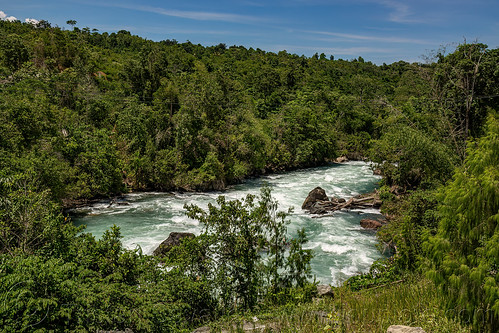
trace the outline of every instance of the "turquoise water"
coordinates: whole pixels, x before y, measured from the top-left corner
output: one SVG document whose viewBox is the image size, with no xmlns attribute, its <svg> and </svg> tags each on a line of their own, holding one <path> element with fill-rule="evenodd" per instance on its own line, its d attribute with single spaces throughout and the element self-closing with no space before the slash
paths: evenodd
<svg viewBox="0 0 499 333">
<path fill-rule="evenodd" d="M 202 229 L 200 223 L 185 216 L 183 205 L 193 203 L 205 209 L 210 202 L 214 203 L 219 194 L 231 199 L 241 199 L 249 193 L 259 195 L 260 187 L 265 183 L 272 187 L 272 195 L 279 203 L 280 209 L 286 211 L 290 207 L 294 207 L 294 211 L 289 217 L 288 233 L 293 237 L 299 228 L 305 228 L 310 241 L 306 247 L 315 251 L 315 257 L 312 262 L 312 270 L 320 282 L 336 285 L 353 275 L 362 272 L 366 272 L 374 261 L 383 256 L 376 248 L 376 239 L 374 233 L 362 229 L 359 224 L 361 219 L 379 215 L 379 211 L 374 209 L 335 212 L 331 217 L 314 218 L 301 209 L 301 205 L 311 190 L 317 186 L 322 187 L 328 196 L 342 197 L 346 199 L 358 194 L 373 191 L 381 177 L 373 175 L 368 163 L 360 162 L 348 162 L 348 163 L 295 171 L 283 174 L 269 175 L 230 187 L 227 191 L 207 193 L 134 193 L 125 196 L 124 200 L 110 206 L 107 202 L 74 210 L 73 220 L 76 225 L 87 225 L 86 231 L 99 237 L 114 224 L 121 228 L 124 246 L 131 249 L 140 246 L 144 253 L 150 253 L 173 231 L 200 233 Z"/>
</svg>

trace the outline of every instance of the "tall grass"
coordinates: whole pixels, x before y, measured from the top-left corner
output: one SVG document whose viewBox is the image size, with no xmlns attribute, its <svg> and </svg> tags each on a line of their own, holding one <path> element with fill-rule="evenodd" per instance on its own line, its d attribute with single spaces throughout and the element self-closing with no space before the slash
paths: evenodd
<svg viewBox="0 0 499 333">
<path fill-rule="evenodd" d="M 443 307 L 444 301 L 431 281 L 419 276 L 410 276 L 400 283 L 385 286 L 374 289 L 358 291 L 352 291 L 345 287 L 336 288 L 334 298 L 322 299 L 316 302 L 285 306 L 256 313 L 249 314 L 245 317 L 237 317 L 227 318 L 211 325 L 211 332 L 243 332 L 243 326 L 247 328 L 254 327 L 251 332 L 349 332 L 381 332 L 385 333 L 390 325 L 420 326 L 428 333 L 432 332 L 447 333 L 460 333 L 471 332 L 470 328 L 462 325 L 454 319 L 447 317 Z"/>
<path fill-rule="evenodd" d="M 448 317 L 443 306 L 444 300 L 432 282 L 420 276 L 409 276 L 404 282 L 385 286 L 380 288 L 353 292 L 345 288 L 338 288 L 332 305 L 332 311 L 339 318 L 340 326 L 335 332 L 386 332 L 389 325 L 402 325 L 422 327 L 427 332 L 453 333 L 470 332 L 470 328 L 463 326 L 455 320 Z"/>
</svg>

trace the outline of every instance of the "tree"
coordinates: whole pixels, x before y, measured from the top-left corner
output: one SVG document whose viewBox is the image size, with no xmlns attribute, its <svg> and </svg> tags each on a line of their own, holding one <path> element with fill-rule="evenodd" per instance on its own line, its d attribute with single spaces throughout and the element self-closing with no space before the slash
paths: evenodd
<svg viewBox="0 0 499 333">
<path fill-rule="evenodd" d="M 258 301 L 262 300 L 267 296 L 271 298 L 293 285 L 303 287 L 307 278 L 310 274 L 310 261 L 312 255 L 310 250 L 303 250 L 302 246 L 306 241 L 304 230 L 300 232 L 298 240 L 293 240 L 290 255 L 286 260 L 285 254 L 287 241 L 286 237 L 286 213 L 277 210 L 277 202 L 271 198 L 271 188 L 263 187 L 259 199 L 253 195 L 249 194 L 244 199 L 228 201 L 221 195 L 217 200 L 218 207 L 212 204 L 208 204 L 208 212 L 194 205 L 186 205 L 187 215 L 201 222 L 206 226 L 202 236 L 209 239 L 206 249 L 206 260 L 214 263 L 211 267 L 213 278 L 214 290 L 225 311 L 254 308 Z M 262 252 L 268 250 L 266 258 Z"/>
<path fill-rule="evenodd" d="M 395 126 L 386 128 L 383 135 L 375 144 L 371 150 L 370 156 L 373 161 L 378 163 L 385 176 L 385 182 L 389 185 L 398 185 L 410 189 L 423 185 L 430 186 L 444 182 L 451 177 L 455 164 L 454 157 L 446 145 L 439 142 L 424 132 L 406 125 L 396 124 Z"/>
<path fill-rule="evenodd" d="M 454 99 L 458 126 L 462 126 L 462 132 L 465 143 L 469 135 L 476 135 L 480 126 L 480 121 L 484 117 L 479 113 L 484 111 L 484 109 L 476 109 L 476 103 L 477 89 L 480 85 L 481 78 L 481 66 L 487 52 L 487 45 L 479 43 L 473 43 L 469 44 L 465 43 L 458 46 L 455 52 L 443 58 L 436 73 L 437 79 L 445 88 L 446 93 L 444 99 Z M 443 103 L 448 104 L 448 101 L 444 100 Z"/>
<path fill-rule="evenodd" d="M 65 22 L 67 23 L 66 24 L 70 25 L 71 27 L 75 27 L 77 23 L 77 21 L 75 20 L 69 20 Z"/>
<path fill-rule="evenodd" d="M 4 64 L 12 70 L 14 71 L 19 69 L 23 63 L 29 60 L 29 52 L 22 39 L 18 35 L 12 34 L 6 37 L 1 43 L 2 49 L 4 54 L 3 59 Z"/>
<path fill-rule="evenodd" d="M 430 237 L 425 246 L 434 268 L 428 273 L 445 294 L 448 300 L 447 308 L 463 320 L 470 320 L 477 331 L 497 332 L 499 328 L 499 170 L 499 120 L 497 112 L 491 112 L 488 119 L 486 135 L 475 142 L 469 142 L 465 163 L 456 173 L 452 182 L 441 190 L 439 212 L 441 218 L 436 236 Z"/>
<path fill-rule="evenodd" d="M 36 180 L 31 173 L 23 173 L 0 178 L 0 254 L 6 253 L 12 256 L 39 253 L 61 254 L 65 252 L 68 239 L 75 236 L 77 229 L 62 216 L 58 206 L 50 201 L 49 190 L 42 191 L 37 188 Z"/>
</svg>

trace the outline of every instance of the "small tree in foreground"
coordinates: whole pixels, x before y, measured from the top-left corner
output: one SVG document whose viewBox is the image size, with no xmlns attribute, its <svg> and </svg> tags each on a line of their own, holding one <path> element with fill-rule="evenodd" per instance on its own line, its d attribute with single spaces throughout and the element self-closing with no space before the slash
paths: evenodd
<svg viewBox="0 0 499 333">
<path fill-rule="evenodd" d="M 267 297 L 268 299 L 295 286 L 304 287 L 307 279 L 311 277 L 310 262 L 312 255 L 311 250 L 303 250 L 302 245 L 307 241 L 304 230 L 300 230 L 298 240 L 291 240 L 291 250 L 286 258 L 286 248 L 288 243 L 286 239 L 286 218 L 288 214 L 277 210 L 278 206 L 276 201 L 272 199 L 270 187 L 263 187 L 259 199 L 253 195 L 247 195 L 244 199 L 228 201 L 223 195 L 217 199 L 218 206 L 209 204 L 207 212 L 195 205 L 186 205 L 187 215 L 202 222 L 205 227 L 202 237 L 207 240 L 205 256 L 204 260 L 209 263 L 210 275 L 203 271 L 203 276 L 210 276 L 214 285 L 214 290 L 225 311 L 236 308 L 251 309 L 260 301 Z"/>
</svg>

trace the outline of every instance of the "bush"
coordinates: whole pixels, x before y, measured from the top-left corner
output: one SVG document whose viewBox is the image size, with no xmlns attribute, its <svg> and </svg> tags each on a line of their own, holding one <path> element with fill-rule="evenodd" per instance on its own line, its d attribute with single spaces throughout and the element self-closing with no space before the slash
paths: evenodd
<svg viewBox="0 0 499 333">
<path fill-rule="evenodd" d="M 217 200 L 218 207 L 210 204 L 207 212 L 194 205 L 186 206 L 188 216 L 197 219 L 206 226 L 202 236 L 204 241 L 205 251 L 202 255 L 205 265 L 195 267 L 191 265 L 190 270 L 194 270 L 198 276 L 207 277 L 213 285 L 214 297 L 218 299 L 224 312 L 251 309 L 255 307 L 257 303 L 266 299 L 272 302 L 281 300 L 293 286 L 304 287 L 308 284 L 307 279 L 311 277 L 310 262 L 312 255 L 311 250 L 303 250 L 302 246 L 307 241 L 304 230 L 299 231 L 299 237 L 291 241 L 291 246 L 288 257 L 285 256 L 286 248 L 286 213 L 277 210 L 277 202 L 272 199 L 270 189 L 264 187 L 259 198 L 249 194 L 242 200 L 227 201 L 222 195 Z"/>
</svg>

